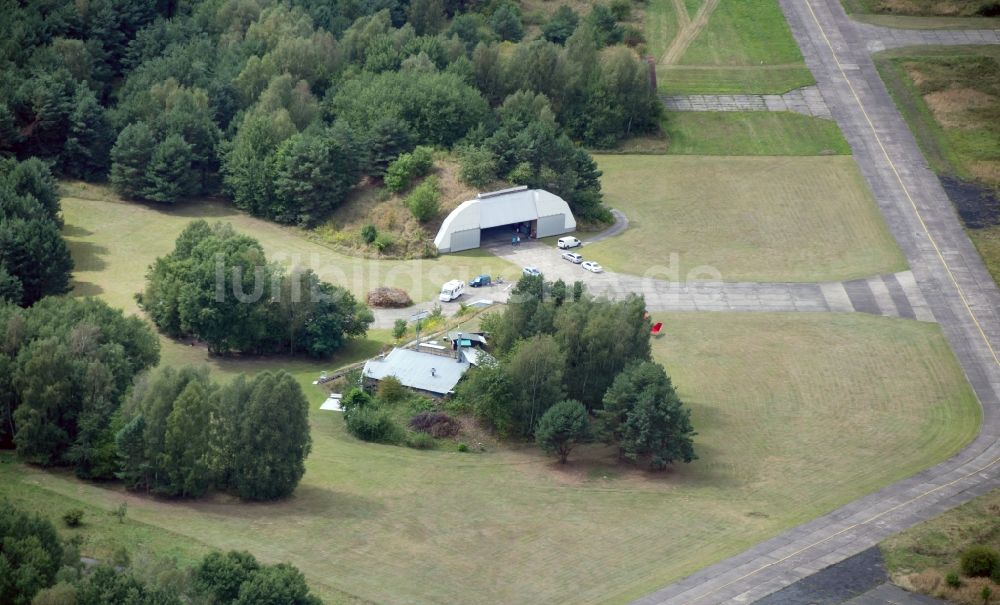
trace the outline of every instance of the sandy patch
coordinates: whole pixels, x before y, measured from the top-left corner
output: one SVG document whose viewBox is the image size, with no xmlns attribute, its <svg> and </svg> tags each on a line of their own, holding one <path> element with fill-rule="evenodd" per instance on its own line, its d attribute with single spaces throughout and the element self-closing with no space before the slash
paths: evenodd
<svg viewBox="0 0 1000 605">
<path fill-rule="evenodd" d="M 1000 186 L 1000 161 L 979 161 L 971 163 L 969 169 L 972 176 L 976 179 L 994 186 Z"/>
<path fill-rule="evenodd" d="M 998 102 L 997 98 L 984 92 L 969 88 L 951 88 L 924 95 L 924 99 L 939 123 L 944 127 L 967 129 L 981 128 L 986 125 L 983 120 L 970 114 L 970 110 L 986 108 L 993 106 Z"/>
</svg>

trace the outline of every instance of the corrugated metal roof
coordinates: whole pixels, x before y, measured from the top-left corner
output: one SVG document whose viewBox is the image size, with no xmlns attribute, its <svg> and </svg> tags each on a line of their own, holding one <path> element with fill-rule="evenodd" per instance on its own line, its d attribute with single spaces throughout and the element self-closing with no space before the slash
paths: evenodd
<svg viewBox="0 0 1000 605">
<path fill-rule="evenodd" d="M 392 350 L 387 356 L 370 360 L 364 365 L 363 373 L 365 377 L 380 380 L 388 376 L 395 376 L 405 386 L 443 395 L 450 392 L 469 368 L 469 363 L 460 363 L 453 358 L 398 348 Z"/>
</svg>

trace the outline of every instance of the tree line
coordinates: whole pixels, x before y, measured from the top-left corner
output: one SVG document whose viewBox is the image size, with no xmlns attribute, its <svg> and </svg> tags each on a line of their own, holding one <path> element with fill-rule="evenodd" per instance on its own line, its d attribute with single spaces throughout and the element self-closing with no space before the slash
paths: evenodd
<svg viewBox="0 0 1000 605">
<path fill-rule="evenodd" d="M 695 459 L 690 410 L 683 404 L 664 368 L 651 360 L 650 325 L 643 298 L 634 294 L 619 302 L 588 296 L 581 281 L 568 287 L 563 281 L 545 282 L 542 276 L 523 276 L 516 285 L 503 312 L 486 316 L 483 323 L 497 361 L 471 370 L 456 389 L 457 405 L 468 409 L 503 435 L 534 437 L 545 450 L 557 454 L 562 462 L 576 443 L 597 439 L 616 444 L 623 460 L 646 461 L 653 469 L 661 469 L 675 461 L 689 462 Z"/>
<path fill-rule="evenodd" d="M 211 381 L 205 368 L 164 369 L 151 376 L 144 372 L 159 363 L 159 340 L 139 317 L 129 317 L 96 299 L 47 297 L 27 310 L 8 303 L 0 305 L 0 444 L 13 444 L 23 460 L 48 467 L 71 467 L 81 478 L 105 480 L 121 479 L 128 488 L 173 497 L 199 497 L 211 488 L 233 492 L 245 500 L 272 500 L 291 494 L 304 473 L 304 460 L 310 449 L 307 401 L 297 381 L 285 372 L 266 372 L 249 379 L 241 375 L 222 387 Z"/>
<path fill-rule="evenodd" d="M 260 244 L 253 238 L 239 234 L 229 224 L 210 225 L 202 219 L 190 223 L 177 238 L 174 250 L 150 265 L 144 290 L 136 299 L 162 333 L 174 338 L 193 337 L 206 342 L 210 353 L 305 353 L 315 357 L 328 357 L 350 338 L 364 335 L 374 318 L 370 310 L 346 289 L 321 281 L 312 270 L 286 269 L 267 260 Z"/>
<path fill-rule="evenodd" d="M 73 262 L 68 248 L 60 232 L 62 226 L 59 197 L 55 180 L 48 165 L 36 158 L 19 161 L 9 158 L 0 160 L 0 301 L 6 300 L 17 305 L 29 306 L 47 295 L 68 292 Z"/>
<path fill-rule="evenodd" d="M 61 539 L 52 522 L 37 514 L 30 513 L 5 500 L 0 503 L 0 603 L 18 605 L 178 605 L 184 603 L 202 603 L 213 605 L 321 605 L 322 601 L 311 593 L 302 573 L 291 564 L 264 565 L 248 552 L 210 552 L 192 568 L 178 570 L 175 563 L 161 563 L 152 570 L 134 566 L 119 560 L 115 566 L 107 562 L 90 569 L 82 567 L 77 541 Z"/>
<path fill-rule="evenodd" d="M 121 429 L 114 435 L 119 469 L 116 474 L 129 489 L 146 491 L 170 497 L 200 497 L 210 489 L 231 490 L 244 500 L 274 500 L 290 495 L 304 474 L 304 460 L 311 448 L 308 420 L 308 403 L 298 383 L 286 372 L 264 372 L 249 379 L 241 374 L 227 385 L 219 386 L 210 380 L 207 368 L 186 367 L 177 370 L 167 367 L 154 376 L 139 381 L 122 410 Z"/>
<path fill-rule="evenodd" d="M 604 148 L 633 133 L 656 129 L 659 106 L 649 84 L 648 67 L 625 43 L 637 43 L 638 34 L 619 23 L 631 10 L 628 0 L 595 5 L 585 18 L 564 7 L 543 24 L 541 38 L 524 41 L 524 17 L 514 3 L 455 0 L 386 0 L 374 3 L 258 0 L 208 0 L 179 3 L 97 0 L 86 3 L 56 0 L 6 7 L 0 46 L 0 154 L 42 158 L 60 175 L 88 180 L 108 179 L 123 196 L 168 203 L 192 195 L 224 194 L 245 210 L 278 222 L 310 225 L 325 217 L 364 176 L 381 180 L 391 160 L 421 144 L 465 151 L 469 183 L 481 183 L 491 176 L 551 188 L 585 217 L 606 218 L 593 159 L 575 143 Z M 534 110 L 515 119 L 500 109 L 517 93 L 535 98 Z M 547 141 L 546 156 L 534 151 L 538 141 Z"/>
</svg>

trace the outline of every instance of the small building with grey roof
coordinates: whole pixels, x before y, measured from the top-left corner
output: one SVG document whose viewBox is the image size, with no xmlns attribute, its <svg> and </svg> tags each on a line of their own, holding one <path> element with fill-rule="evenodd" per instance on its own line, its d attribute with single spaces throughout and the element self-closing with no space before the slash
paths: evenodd
<svg viewBox="0 0 1000 605">
<path fill-rule="evenodd" d="M 374 358 L 365 363 L 362 374 L 366 381 L 379 381 L 393 375 L 402 385 L 412 389 L 426 392 L 436 396 L 443 396 L 452 392 L 459 381 L 470 367 L 470 363 L 465 355 L 461 355 L 461 362 L 453 356 L 420 352 L 407 349 L 395 348 L 386 355 Z"/>
</svg>

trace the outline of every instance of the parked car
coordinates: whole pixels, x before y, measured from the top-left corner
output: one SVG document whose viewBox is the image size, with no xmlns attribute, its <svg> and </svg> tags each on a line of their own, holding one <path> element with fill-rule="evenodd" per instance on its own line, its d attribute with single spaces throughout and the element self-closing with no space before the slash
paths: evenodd
<svg viewBox="0 0 1000 605">
<path fill-rule="evenodd" d="M 469 286 L 476 288 L 481 287 L 490 286 L 492 282 L 490 275 L 484 275 L 480 275 L 473 279 L 469 282 Z"/>
<path fill-rule="evenodd" d="M 523 274 L 529 276 L 540 276 L 541 272 L 538 268 L 531 266 L 527 267 L 524 267 L 522 271 Z"/>
<path fill-rule="evenodd" d="M 580 254 L 572 252 L 566 252 L 562 254 L 562 258 L 575 264 L 580 264 L 583 262 L 583 258 Z"/>
<path fill-rule="evenodd" d="M 464 282 L 460 280 L 451 280 L 443 285 L 438 299 L 443 302 L 450 302 L 462 296 L 464 292 Z"/>
<path fill-rule="evenodd" d="M 578 239 L 574 237 L 570 236 L 566 236 L 558 239 L 557 244 L 558 248 L 563 249 L 567 249 L 581 246 L 582 242 Z"/>
<path fill-rule="evenodd" d="M 600 264 L 594 261 L 584 261 L 581 266 L 585 269 L 594 273 L 600 273 L 604 271 Z"/>
</svg>

